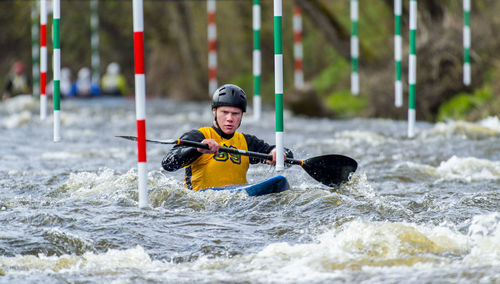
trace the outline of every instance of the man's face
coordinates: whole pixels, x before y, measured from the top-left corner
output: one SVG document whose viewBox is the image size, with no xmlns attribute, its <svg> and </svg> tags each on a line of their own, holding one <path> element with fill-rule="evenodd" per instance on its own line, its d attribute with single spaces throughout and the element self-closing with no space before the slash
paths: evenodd
<svg viewBox="0 0 500 284">
<path fill-rule="evenodd" d="M 243 113 L 241 109 L 236 107 L 226 106 L 222 106 L 212 110 L 217 119 L 220 129 L 226 134 L 233 134 L 237 129 L 240 125 Z"/>
</svg>

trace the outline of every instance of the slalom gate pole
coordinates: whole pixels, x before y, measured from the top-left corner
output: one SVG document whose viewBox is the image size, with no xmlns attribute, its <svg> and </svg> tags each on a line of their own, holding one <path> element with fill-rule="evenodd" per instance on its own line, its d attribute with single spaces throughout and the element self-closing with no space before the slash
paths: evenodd
<svg viewBox="0 0 500 284">
<path fill-rule="evenodd" d="M 395 69 L 395 107 L 401 107 L 403 103 L 403 86 L 401 78 L 402 78 L 402 45 L 401 28 L 402 6 L 402 0 L 394 0 L 394 6 L 395 26 L 394 47 Z"/>
<path fill-rule="evenodd" d="M 60 78 L 61 60 L 60 37 L 60 0 L 53 0 L 53 78 L 53 91 L 54 113 L 54 132 L 53 141 L 58 143 L 61 139 L 60 128 Z"/>
<path fill-rule="evenodd" d="M 261 17 L 261 9 L 260 0 L 254 0 L 253 5 L 253 44 L 253 69 L 254 89 L 253 104 L 254 120 L 261 120 L 261 94 L 260 90 L 261 68 L 261 62 L 260 39 Z"/>
<path fill-rule="evenodd" d="M 144 29 L 143 6 L 143 0 L 133 0 L 133 19 L 134 41 L 135 80 L 135 93 L 136 111 L 137 129 L 138 163 L 138 181 L 139 203 L 139 208 L 144 208 L 148 206 L 147 177 L 147 169 L 146 164 L 147 160 L 146 143 L 146 110 L 145 79 L 144 56 Z"/>
<path fill-rule="evenodd" d="M 98 0 L 90 0 L 90 19 L 91 41 L 91 59 L 92 81 L 92 85 L 96 86 L 100 86 L 100 66 L 99 43 L 99 29 L 98 31 L 99 25 L 98 4 Z"/>
<path fill-rule="evenodd" d="M 212 96 L 217 88 L 217 44 L 216 21 L 216 4 L 215 0 L 207 0 L 207 6 L 208 28 L 207 32 L 208 34 L 208 56 L 209 78 L 209 96 Z"/>
<path fill-rule="evenodd" d="M 463 41 L 464 53 L 463 76 L 463 81 L 464 85 L 469 86 L 471 83 L 471 77 L 470 54 L 471 39 L 470 20 L 470 8 L 471 4 L 470 0 L 463 0 L 464 23 L 463 32 Z"/>
<path fill-rule="evenodd" d="M 282 37 L 282 0 L 274 0 L 274 48 L 275 80 L 275 117 L 276 139 L 276 171 L 280 172 L 284 170 L 284 138 L 283 115 L 283 60 Z"/>
<path fill-rule="evenodd" d="M 47 33 L 46 31 L 47 25 L 47 4 L 46 0 L 40 0 L 40 119 L 45 121 L 47 114 L 47 100 L 46 91 L 47 69 L 47 41 L 46 37 Z"/>
<path fill-rule="evenodd" d="M 416 113 L 415 109 L 416 101 L 416 70 L 417 66 L 416 43 L 417 21 L 417 0 L 410 0 L 410 19 L 409 23 L 410 35 L 410 44 L 409 67 L 409 98 L 408 121 L 408 137 L 411 138 L 415 136 L 415 129 Z"/>
<path fill-rule="evenodd" d="M 303 59 L 302 30 L 302 13 L 301 9 L 297 6 L 295 6 L 293 12 L 293 20 L 294 42 L 294 84 L 296 89 L 303 89 L 304 87 Z"/>
<path fill-rule="evenodd" d="M 351 92 L 354 96 L 359 94 L 359 84 L 358 65 L 359 51 L 358 28 L 358 0 L 350 0 L 350 8 L 351 30 L 351 50 L 350 48 L 351 56 Z"/>
<path fill-rule="evenodd" d="M 39 96 L 39 77 L 40 73 L 39 68 L 39 55 L 40 51 L 39 46 L 39 40 L 40 34 L 39 36 L 38 16 L 39 12 L 38 5 L 39 1 L 33 0 L 31 8 L 31 20 L 32 24 L 31 28 L 32 44 L 32 75 L 33 81 L 32 92 L 35 97 Z"/>
</svg>

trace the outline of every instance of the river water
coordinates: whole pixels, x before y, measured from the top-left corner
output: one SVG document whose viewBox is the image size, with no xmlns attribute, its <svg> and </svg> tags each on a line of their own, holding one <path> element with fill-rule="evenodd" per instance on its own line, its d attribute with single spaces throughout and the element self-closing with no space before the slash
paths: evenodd
<svg viewBox="0 0 500 284">
<path fill-rule="evenodd" d="M 161 159 L 172 146 L 148 144 L 148 174 L 149 208 L 138 209 L 136 143 L 114 137 L 114 135 L 136 135 L 134 100 L 112 98 L 83 100 L 62 100 L 62 142 L 52 143 L 52 117 L 40 122 L 38 101 L 30 97 L 16 97 L 0 105 L 0 254 L 0 283 L 69 283 L 339 283 L 500 283 L 500 123 L 497 116 L 473 123 L 452 121 L 436 124 L 416 123 L 416 138 L 407 139 L 407 122 L 378 119 L 329 120 L 297 117 L 285 112 L 285 145 L 293 150 L 296 158 L 302 159 L 332 153 L 347 155 L 359 161 L 359 168 L 350 181 L 338 188 L 329 188 L 313 180 L 297 165 L 283 171 L 291 185 L 291 190 L 273 195 L 250 197 L 243 193 L 213 192 L 192 192 L 182 187 L 183 170 L 170 174 L 161 170 Z M 153 99 L 147 101 L 147 136 L 151 139 L 178 138 L 183 132 L 209 124 L 212 116 L 207 103 L 181 103 L 169 100 Z M 265 108 L 262 122 L 256 122 L 247 114 L 240 130 L 257 135 L 270 143 L 274 142 L 274 112 Z M 253 183 L 277 174 L 271 166 L 257 165 L 249 169 L 248 180 Z"/>
</svg>

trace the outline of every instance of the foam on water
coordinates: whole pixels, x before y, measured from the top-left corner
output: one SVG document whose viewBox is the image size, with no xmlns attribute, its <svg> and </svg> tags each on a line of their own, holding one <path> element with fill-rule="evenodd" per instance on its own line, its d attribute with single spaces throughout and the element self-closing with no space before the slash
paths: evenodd
<svg viewBox="0 0 500 284">
<path fill-rule="evenodd" d="M 41 156 L 42 159 L 53 160 L 57 160 L 76 159 L 83 158 L 83 153 L 73 152 L 61 151 L 57 151 L 55 152 L 44 152 Z"/>
<path fill-rule="evenodd" d="M 285 283 L 299 279 L 303 282 L 335 277 L 348 271 L 364 270 L 370 267 L 395 267 L 406 266 L 418 269 L 425 269 L 450 265 L 496 265 L 500 259 L 497 248 L 500 243 L 499 233 L 491 234 L 484 240 L 478 241 L 471 237 L 457 232 L 453 229 L 442 226 L 421 225 L 396 222 L 369 222 L 358 219 L 326 232 L 318 236 L 317 242 L 307 244 L 291 245 L 287 243 L 273 243 L 255 255 L 247 258 L 248 264 L 254 267 L 248 271 L 260 270 L 260 279 Z M 490 259 L 471 262 L 473 256 L 481 256 L 485 247 L 482 242 L 495 242 L 491 248 L 493 252 Z M 450 260 L 450 255 L 454 255 L 455 262 Z M 494 224 L 500 226 L 499 219 Z"/>
<path fill-rule="evenodd" d="M 367 131 L 342 131 L 335 134 L 333 138 L 327 139 L 329 138 L 310 138 L 305 141 L 305 145 L 308 146 L 326 145 L 331 146 L 335 149 L 341 149 L 347 147 L 352 147 L 352 145 L 363 144 L 367 144 L 372 146 L 376 146 L 385 143 L 392 142 L 391 139 L 373 132 Z"/>
<path fill-rule="evenodd" d="M 360 142 L 375 146 L 384 143 L 391 142 L 392 140 L 385 136 L 369 131 L 344 131 L 337 133 L 335 136 L 336 139 L 353 141 L 358 143 Z"/>
<path fill-rule="evenodd" d="M 31 273 L 35 271 L 53 274 L 51 273 L 63 274 L 78 273 L 94 275 L 112 275 L 129 270 L 150 271 L 159 265 L 163 266 L 167 264 L 160 261 L 153 261 L 142 247 L 138 246 L 134 248 L 123 250 L 115 250 L 111 249 L 104 253 L 97 254 L 92 252 L 87 252 L 81 256 L 75 255 L 47 256 L 43 254 L 36 256 L 32 255 L 11 257 L 0 257 L 0 266 L 5 269 L 4 273 L 22 274 Z"/>
<path fill-rule="evenodd" d="M 4 128 L 11 129 L 21 127 L 21 126 L 27 124 L 32 118 L 32 114 L 28 111 L 25 110 L 18 113 L 12 114 L 6 117 L 1 120 L 1 124 Z"/>
<path fill-rule="evenodd" d="M 445 225 L 423 225 L 400 222 L 373 222 L 356 219 L 328 230 L 318 235 L 315 241 L 309 243 L 292 245 L 286 242 L 272 243 L 257 253 L 231 257 L 208 258 L 202 257 L 195 261 L 175 264 L 168 261 L 152 260 L 149 254 L 140 246 L 123 250 L 111 249 L 104 253 L 86 252 L 81 256 L 73 255 L 49 256 L 41 254 L 33 256 L 0 257 L 0 264 L 3 274 L 30 274 L 36 271 L 52 274 L 105 275 L 120 275 L 126 277 L 139 273 L 149 279 L 164 280 L 181 279 L 193 281 L 202 280 L 205 275 L 211 275 L 211 280 L 228 281 L 257 281 L 282 283 L 316 281 L 338 278 L 355 271 L 365 271 L 371 268 L 398 268 L 399 273 L 405 273 L 404 266 L 416 271 L 459 266 L 472 267 L 476 266 L 497 267 L 500 263 L 500 214 L 494 214 L 474 216 L 467 235 Z"/>
<path fill-rule="evenodd" d="M 468 236 L 469 246 L 471 246 L 471 250 L 469 255 L 463 260 L 467 263 L 472 264 L 484 263 L 485 261 L 497 267 L 500 265 L 500 213 L 497 212 L 484 215 L 473 216 L 468 232 Z"/>
<path fill-rule="evenodd" d="M 488 180 L 496 180 L 500 179 L 500 162 L 492 161 L 470 157 L 461 158 L 454 156 L 447 161 L 441 163 L 439 167 L 437 167 L 437 173 L 442 177 L 446 179 L 461 179 L 469 182 L 473 181 Z"/>
<path fill-rule="evenodd" d="M 478 122 L 479 124 L 483 126 L 497 131 L 500 132 L 500 121 L 498 116 L 491 116 L 493 117 L 488 117 Z"/>
<path fill-rule="evenodd" d="M 84 148 L 79 149 L 73 149 L 73 151 L 68 151 L 56 150 L 48 152 L 43 152 L 39 157 L 43 160 L 66 160 L 71 159 L 72 161 L 92 159 L 100 158 L 101 159 L 124 159 L 135 149 L 131 148 L 126 149 L 117 147 L 97 148 Z M 82 131 L 81 137 L 85 135 L 85 131 Z M 67 138 L 72 135 L 68 133 Z"/>
<path fill-rule="evenodd" d="M 18 128 L 31 122 L 34 118 L 33 112 L 38 108 L 38 101 L 33 96 L 29 95 L 19 95 L 8 100 L 4 102 L 0 103 L 0 126 L 5 128 L 10 129 Z"/>
<path fill-rule="evenodd" d="M 409 169 L 417 174 L 422 175 L 435 177 L 438 181 L 445 180 L 458 180 L 468 182 L 488 180 L 500 180 L 500 162 L 468 157 L 461 158 L 461 157 L 452 156 L 449 160 L 441 162 L 439 166 L 435 167 L 429 165 L 425 165 L 409 162 L 402 163 L 397 165 L 396 169 Z"/>
<path fill-rule="evenodd" d="M 83 200 L 111 201 L 130 206 L 137 206 L 137 169 L 132 169 L 123 174 L 108 168 L 103 168 L 96 172 L 90 172 L 84 171 L 70 174 L 66 181 L 56 191 L 64 193 L 70 198 L 75 198 Z M 200 210 L 215 210 L 220 207 L 224 208 L 235 206 L 235 202 L 248 198 L 247 194 L 243 192 L 239 193 L 235 193 L 227 191 L 194 192 L 183 187 L 182 182 L 159 171 L 150 171 L 148 174 L 148 203 L 153 207 L 167 207 L 172 209 L 181 207 L 188 211 L 193 209 Z"/>
<path fill-rule="evenodd" d="M 0 104 L 0 111 L 6 112 L 9 113 L 18 113 L 25 110 L 34 110 L 38 109 L 38 103 L 39 103 L 38 99 L 30 95 L 18 95 L 5 101 Z"/>
<path fill-rule="evenodd" d="M 440 259 L 439 254 L 446 251 L 460 251 L 465 240 L 459 238 L 455 240 L 449 237 L 451 231 L 443 228 L 433 229 L 420 228 L 416 225 L 400 223 L 380 222 L 368 222 L 356 220 L 324 233 L 318 236 L 317 242 L 308 244 L 292 245 L 285 243 L 279 243 L 271 244 L 255 256 L 254 262 L 265 262 L 274 267 L 271 274 L 267 275 L 271 281 L 280 280 L 284 282 L 297 279 L 314 281 L 328 276 L 332 277 L 341 270 L 356 271 L 368 266 L 382 267 L 399 266 L 412 266 L 417 263 L 439 263 Z"/>
<path fill-rule="evenodd" d="M 124 198 L 131 199 L 131 190 L 136 188 L 137 182 L 137 174 L 135 169 L 131 169 L 126 174 L 121 174 L 109 168 L 104 168 L 96 172 L 84 172 L 70 173 L 70 174 L 66 182 L 60 186 L 58 190 L 70 195 L 72 198 L 89 199 L 106 199 L 110 198 L 115 199 Z"/>
<path fill-rule="evenodd" d="M 500 124 L 497 117 L 491 117 L 475 123 L 462 121 L 452 121 L 442 122 L 436 123 L 432 129 L 428 130 L 425 130 L 419 135 L 423 138 L 429 138 L 439 136 L 443 136 L 448 137 L 452 135 L 463 135 L 470 139 L 484 139 L 489 137 L 496 136 L 500 135 Z"/>
</svg>

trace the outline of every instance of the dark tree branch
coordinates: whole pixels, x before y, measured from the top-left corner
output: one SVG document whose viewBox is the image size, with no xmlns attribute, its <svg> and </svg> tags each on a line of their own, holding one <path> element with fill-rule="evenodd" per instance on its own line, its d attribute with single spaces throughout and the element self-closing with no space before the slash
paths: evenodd
<svg viewBox="0 0 500 284">
<path fill-rule="evenodd" d="M 347 60 L 350 60 L 350 30 L 342 25 L 335 15 L 333 15 L 323 3 L 317 0 L 295 0 L 295 4 L 302 9 L 309 18 L 333 45 L 340 55 Z M 366 48 L 360 40 L 359 45 L 361 57 L 368 58 L 368 59 L 373 58 L 373 52 Z"/>
<path fill-rule="evenodd" d="M 300 7 L 303 11 L 332 44 L 337 50 L 341 56 L 350 61 L 350 32 L 344 27 L 341 24 L 328 10 L 323 4 L 316 0 L 295 0 L 295 4 Z"/>
</svg>

